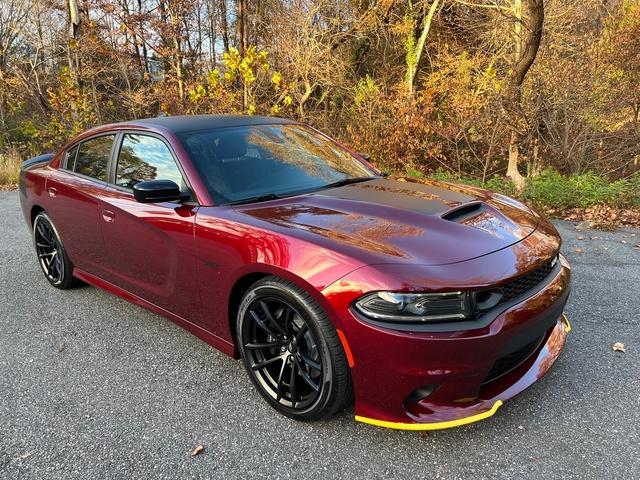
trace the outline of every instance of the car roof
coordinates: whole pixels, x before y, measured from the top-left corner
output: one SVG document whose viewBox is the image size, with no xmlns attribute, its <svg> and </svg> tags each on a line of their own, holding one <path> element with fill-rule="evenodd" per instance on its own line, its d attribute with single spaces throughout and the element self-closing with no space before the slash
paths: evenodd
<svg viewBox="0 0 640 480">
<path fill-rule="evenodd" d="M 176 133 L 199 130 L 227 127 L 273 124 L 289 124 L 297 122 L 286 119 L 274 117 L 239 115 L 184 115 L 180 116 L 161 116 L 124 122 L 117 124 L 119 126 L 126 126 L 159 127 Z"/>
</svg>

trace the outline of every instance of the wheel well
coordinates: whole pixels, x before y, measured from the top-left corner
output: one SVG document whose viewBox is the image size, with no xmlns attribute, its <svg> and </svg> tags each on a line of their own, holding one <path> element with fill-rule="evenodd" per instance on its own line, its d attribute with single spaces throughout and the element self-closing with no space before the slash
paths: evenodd
<svg viewBox="0 0 640 480">
<path fill-rule="evenodd" d="M 263 278 L 269 276 L 270 274 L 262 272 L 255 272 L 246 275 L 238 279 L 232 288 L 231 291 L 228 304 L 228 317 L 229 327 L 234 343 L 236 338 L 236 318 L 240 304 L 244 295 L 251 286 Z"/>
<path fill-rule="evenodd" d="M 31 224 L 32 226 L 36 217 L 39 213 L 44 211 L 44 210 L 41 206 L 37 205 L 34 205 L 31 210 Z"/>
</svg>

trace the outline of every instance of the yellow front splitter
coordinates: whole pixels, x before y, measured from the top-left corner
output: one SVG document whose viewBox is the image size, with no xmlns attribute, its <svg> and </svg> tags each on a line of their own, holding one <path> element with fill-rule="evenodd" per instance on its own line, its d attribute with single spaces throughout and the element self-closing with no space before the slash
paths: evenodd
<svg viewBox="0 0 640 480">
<path fill-rule="evenodd" d="M 498 409 L 503 403 L 501 400 L 497 400 L 489 410 L 475 415 L 455 420 L 430 423 L 408 423 L 384 421 L 360 416 L 355 416 L 355 420 L 364 423 L 376 426 L 394 429 L 405 430 L 436 430 L 456 427 L 480 421 L 490 417 L 495 414 Z"/>
</svg>

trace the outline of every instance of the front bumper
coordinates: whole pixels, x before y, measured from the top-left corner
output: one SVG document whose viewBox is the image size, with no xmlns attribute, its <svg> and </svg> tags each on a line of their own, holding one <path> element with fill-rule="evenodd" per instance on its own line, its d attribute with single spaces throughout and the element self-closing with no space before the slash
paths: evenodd
<svg viewBox="0 0 640 480">
<path fill-rule="evenodd" d="M 349 295 L 338 295 L 331 300 L 341 308 L 337 326 L 350 354 L 355 395 L 355 420 L 382 427 L 411 430 L 432 430 L 460 426 L 487 418 L 493 415 L 503 403 L 536 382 L 550 369 L 564 347 L 570 327 L 563 310 L 569 294 L 570 268 L 565 259 L 560 257 L 559 266 L 539 290 L 503 311 L 487 326 L 479 329 L 444 332 L 405 332 L 386 329 L 371 325 L 359 318 L 346 302 Z M 525 357 L 514 366 L 497 377 L 491 376 L 498 361 L 526 347 L 530 348 Z M 349 289 L 349 284 L 361 284 L 370 272 L 363 271 L 350 278 L 343 279 L 337 290 Z M 422 398 L 415 398 L 415 392 L 425 387 L 432 388 L 432 393 Z M 333 292 L 329 290 L 327 294 L 330 299 Z"/>
<path fill-rule="evenodd" d="M 455 413 L 457 419 L 431 422 L 412 423 L 387 421 L 356 415 L 355 420 L 380 427 L 405 430 L 435 430 L 456 427 L 476 422 L 490 417 L 496 413 L 499 407 L 503 405 L 503 401 L 516 395 L 534 383 L 548 371 L 560 354 L 565 344 L 567 335 L 571 329 L 570 323 L 564 313 L 559 319 L 538 354 L 533 356 L 530 362 L 526 362 L 518 368 L 519 372 L 515 372 L 515 376 L 520 376 L 518 380 L 499 393 L 493 392 L 492 398 L 479 399 L 474 404 L 458 407 Z"/>
</svg>

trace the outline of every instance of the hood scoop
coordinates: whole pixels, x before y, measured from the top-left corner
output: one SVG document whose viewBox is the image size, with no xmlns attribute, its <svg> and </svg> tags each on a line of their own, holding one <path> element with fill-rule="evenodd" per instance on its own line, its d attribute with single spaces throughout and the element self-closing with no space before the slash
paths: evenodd
<svg viewBox="0 0 640 480">
<path fill-rule="evenodd" d="M 451 209 L 441 215 L 442 219 L 466 226 L 475 228 L 483 231 L 493 236 L 512 243 L 526 236 L 530 232 L 525 232 L 519 224 L 492 204 L 481 201 L 474 201 Z"/>
<path fill-rule="evenodd" d="M 459 223 L 464 223 L 464 220 L 477 216 L 484 212 L 486 209 L 486 204 L 478 201 L 465 204 L 451 209 L 447 211 L 443 214 L 441 216 L 442 219 Z"/>
</svg>

